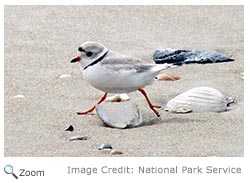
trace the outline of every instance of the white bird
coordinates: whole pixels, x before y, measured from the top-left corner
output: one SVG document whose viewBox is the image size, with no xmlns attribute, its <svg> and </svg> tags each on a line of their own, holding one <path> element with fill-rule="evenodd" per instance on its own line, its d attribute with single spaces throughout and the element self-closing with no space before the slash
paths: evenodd
<svg viewBox="0 0 250 183">
<path fill-rule="evenodd" d="M 150 101 L 144 89 L 145 86 L 153 83 L 155 76 L 163 70 L 173 66 L 170 64 L 150 64 L 144 63 L 140 60 L 136 58 L 120 54 L 107 49 L 104 45 L 96 42 L 89 41 L 82 43 L 78 49 L 77 55 L 78 56 L 71 60 L 71 63 L 80 62 L 81 69 L 85 79 L 94 87 L 106 93 L 102 97 L 97 104 L 99 104 L 104 101 L 108 93 L 127 93 L 132 92 L 137 90 L 141 92 L 144 96 L 149 106 L 159 118 L 160 115 L 155 108 L 160 108 L 160 106 L 153 105 Z M 94 106 L 88 110 L 84 112 L 78 112 L 79 115 L 89 114 L 96 108 Z"/>
</svg>

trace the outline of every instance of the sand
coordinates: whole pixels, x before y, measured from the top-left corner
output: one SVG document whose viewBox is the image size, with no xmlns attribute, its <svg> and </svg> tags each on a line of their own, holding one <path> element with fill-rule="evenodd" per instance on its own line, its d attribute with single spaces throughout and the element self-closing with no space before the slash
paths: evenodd
<svg viewBox="0 0 250 183">
<path fill-rule="evenodd" d="M 105 152 L 99 151 L 98 147 L 103 143 L 111 143 L 114 149 L 124 152 L 120 156 L 159 156 L 163 157 L 196 156 L 218 156 L 222 157 L 235 156 L 244 156 L 244 81 L 240 75 L 244 71 L 243 52 L 244 39 L 243 6 L 5 6 L 5 79 L 5 111 L 4 148 L 5 156 L 30 157 L 47 157 L 112 156 Z M 110 49 L 137 57 L 153 64 L 152 54 L 156 49 L 168 47 L 182 49 L 207 50 L 217 50 L 235 58 L 235 62 L 200 65 L 187 65 L 174 69 L 170 72 L 180 76 L 182 80 L 171 82 L 156 82 L 145 88 L 153 104 L 160 104 L 163 108 L 159 110 L 162 118 L 152 125 L 137 128 L 120 130 L 103 126 L 97 115 L 89 116 L 77 116 L 76 111 L 82 111 L 88 109 L 104 94 L 89 85 L 82 77 L 78 64 L 71 64 L 70 61 L 76 54 L 77 47 L 83 42 L 89 40 L 98 41 Z M 227 112 L 219 113 L 202 113 L 174 114 L 163 111 L 166 102 L 180 93 L 197 86 L 205 86 L 214 87 L 226 95 L 235 98 L 237 102 L 231 106 Z M 155 119 L 154 113 L 149 109 L 143 96 L 139 92 L 129 93 L 131 100 L 127 103 L 134 103 L 138 105 L 146 120 Z M 75 135 L 82 135 L 90 137 L 87 141 L 69 142 L 69 138 Z M 62 130 L 66 124 L 72 124 L 75 129 L 72 133 Z M 63 74 L 71 74 L 69 78 L 58 78 Z M 24 98 L 13 98 L 17 95 L 24 95 Z M 106 102 L 102 105 L 117 105 Z"/>
</svg>

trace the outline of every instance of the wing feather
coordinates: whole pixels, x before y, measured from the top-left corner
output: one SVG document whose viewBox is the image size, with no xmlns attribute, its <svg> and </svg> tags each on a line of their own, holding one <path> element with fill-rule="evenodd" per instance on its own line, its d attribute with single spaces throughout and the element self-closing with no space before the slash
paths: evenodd
<svg viewBox="0 0 250 183">
<path fill-rule="evenodd" d="M 145 63 L 141 60 L 133 57 L 131 57 L 124 55 L 120 55 L 112 53 L 108 53 L 105 57 L 101 62 L 101 64 L 107 68 L 118 72 L 122 70 L 133 70 L 136 72 L 146 72 L 152 69 L 155 65 L 156 64 L 151 64 Z"/>
</svg>

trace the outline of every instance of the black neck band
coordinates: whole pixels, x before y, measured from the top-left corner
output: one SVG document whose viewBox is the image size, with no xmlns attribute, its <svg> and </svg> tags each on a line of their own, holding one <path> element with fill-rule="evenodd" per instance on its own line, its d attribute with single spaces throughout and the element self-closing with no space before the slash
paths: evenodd
<svg viewBox="0 0 250 183">
<path fill-rule="evenodd" d="M 91 63 L 85 67 L 84 66 L 84 71 L 86 69 L 90 66 L 92 66 L 98 63 L 99 62 L 107 55 L 108 51 L 104 54 L 104 55 L 99 58 Z"/>
</svg>

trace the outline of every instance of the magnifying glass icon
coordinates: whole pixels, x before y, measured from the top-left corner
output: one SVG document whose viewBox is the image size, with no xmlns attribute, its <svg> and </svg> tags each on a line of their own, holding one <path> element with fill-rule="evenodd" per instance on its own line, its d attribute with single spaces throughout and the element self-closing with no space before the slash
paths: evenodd
<svg viewBox="0 0 250 183">
<path fill-rule="evenodd" d="M 6 165 L 4 168 L 4 172 L 7 174 L 12 174 L 17 180 L 18 178 L 13 172 L 13 166 L 9 165 Z"/>
</svg>

